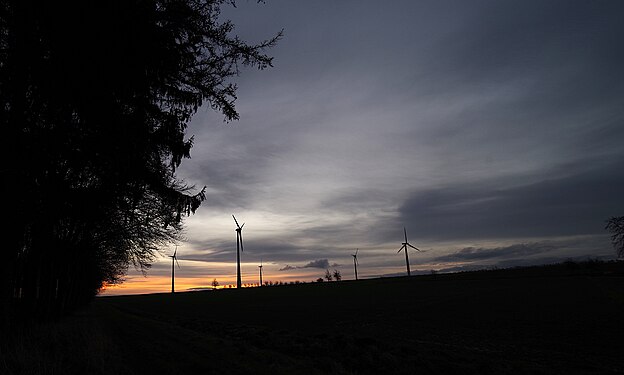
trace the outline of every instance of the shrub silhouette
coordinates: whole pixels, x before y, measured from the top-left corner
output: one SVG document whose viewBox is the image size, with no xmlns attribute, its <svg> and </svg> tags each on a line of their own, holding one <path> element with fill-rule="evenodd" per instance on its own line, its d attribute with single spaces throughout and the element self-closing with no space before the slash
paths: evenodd
<svg viewBox="0 0 624 375">
<path fill-rule="evenodd" d="M 332 281 L 333 279 L 333 277 L 330 271 L 328 270 L 330 269 L 327 269 L 324 277 L 327 281 Z"/>
<path fill-rule="evenodd" d="M 336 270 L 334 270 L 333 275 L 334 279 L 337 281 L 341 281 L 342 276 L 341 275 L 340 271 Z"/>
</svg>

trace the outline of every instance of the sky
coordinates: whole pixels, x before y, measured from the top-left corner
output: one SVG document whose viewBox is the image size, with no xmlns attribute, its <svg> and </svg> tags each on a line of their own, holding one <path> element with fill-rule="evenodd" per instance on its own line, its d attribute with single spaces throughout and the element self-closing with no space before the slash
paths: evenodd
<svg viewBox="0 0 624 375">
<path fill-rule="evenodd" d="M 243 224 L 242 283 L 258 283 L 258 266 L 262 261 L 265 281 L 311 281 L 323 276 L 326 269 L 340 271 L 344 279 L 354 279 L 352 254 L 358 249 L 359 278 L 405 275 L 405 256 L 399 252 L 405 227 L 411 243 L 423 251 L 408 253 L 413 274 L 552 263 L 572 259 L 612 259 L 616 256 L 604 227 L 608 217 L 624 215 L 624 147 L 624 26 L 622 1 L 445 1 L 311 1 L 267 0 L 264 4 L 238 0 L 236 8 L 224 7 L 222 17 L 234 21 L 236 34 L 252 44 L 270 38 L 283 28 L 285 36 L 268 53 L 274 57 L 274 67 L 263 71 L 243 69 L 237 79 L 239 121 L 224 123 L 224 115 L 202 106 L 187 128 L 195 141 L 190 160 L 184 161 L 177 175 L 189 185 L 207 188 L 207 199 L 194 215 L 186 219 L 185 241 L 178 244 L 177 290 L 208 287 L 215 278 L 221 285 L 236 284 L 236 235 L 232 213 Z M 170 291 L 171 248 L 165 248 L 145 277 L 131 267 L 123 285 L 105 290 L 104 295 Z"/>
</svg>

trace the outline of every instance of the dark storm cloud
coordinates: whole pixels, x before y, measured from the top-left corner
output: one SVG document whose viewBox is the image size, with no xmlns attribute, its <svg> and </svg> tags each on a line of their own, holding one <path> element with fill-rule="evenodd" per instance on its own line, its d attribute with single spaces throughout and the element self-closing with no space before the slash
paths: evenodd
<svg viewBox="0 0 624 375">
<path fill-rule="evenodd" d="M 504 268 L 523 267 L 561 263 L 565 261 L 583 262 L 583 261 L 599 259 L 607 261 L 613 259 L 607 256 L 596 256 L 580 255 L 582 256 L 556 257 L 545 257 L 525 259 L 519 259 L 496 261 L 489 263 L 473 263 L 465 265 L 439 269 L 438 272 L 446 273 L 463 272 L 496 268 Z M 423 271 L 421 274 L 428 273 Z"/>
<path fill-rule="evenodd" d="M 525 244 L 516 244 L 509 246 L 493 248 L 480 248 L 470 247 L 464 248 L 455 253 L 439 257 L 434 258 L 434 261 L 445 262 L 472 261 L 476 261 L 486 259 L 498 258 L 523 257 L 532 256 L 537 254 L 541 254 L 552 251 L 556 248 L 554 245 L 547 243 L 529 243 Z"/>
<path fill-rule="evenodd" d="M 619 140 L 624 139 L 624 72 L 618 67 L 624 64 L 624 50 L 619 46 L 624 27 L 616 18 L 624 11 L 622 2 L 502 2 L 482 2 L 476 12 L 465 18 L 445 37 L 445 41 L 435 45 L 425 55 L 424 69 L 430 78 L 418 82 L 422 85 L 415 85 L 414 92 L 447 99 L 449 109 L 462 100 L 482 96 L 485 100 L 466 106 L 459 115 L 449 118 L 442 112 L 431 121 L 436 125 L 424 130 L 417 126 L 412 130 L 414 139 L 425 137 L 441 151 L 432 150 L 441 160 L 441 168 L 449 168 L 444 162 L 453 161 L 465 166 L 476 159 L 485 164 L 514 157 L 527 163 L 540 163 L 542 167 L 561 161 L 590 159 L 594 157 L 624 159 Z"/>
<path fill-rule="evenodd" d="M 532 74 L 536 71 L 561 67 L 570 63 L 602 68 L 612 69 L 616 67 L 615 62 L 623 58 L 622 49 L 612 47 L 617 46 L 623 28 L 619 19 L 624 7 L 621 2 L 615 2 L 562 1 L 489 1 L 473 3 L 455 2 L 459 8 L 473 8 L 465 16 L 455 20 L 457 25 L 439 25 L 439 29 L 452 28 L 435 46 L 431 61 L 450 78 L 461 77 L 475 81 L 483 81 L 485 77 L 496 77 L 507 80 L 510 75 L 519 73 Z M 452 21 L 453 11 L 444 11 L 437 14 L 441 21 Z M 455 60 L 456 56 L 462 56 L 461 61 Z"/>
<path fill-rule="evenodd" d="M 249 10 L 226 12 L 227 17 L 233 17 L 244 38 L 256 40 L 262 35 L 269 36 L 282 27 L 286 28 L 284 38 L 274 50 L 276 70 L 246 76 L 255 82 L 262 80 L 263 85 L 249 85 L 248 90 L 266 90 L 266 85 L 284 87 L 284 79 L 299 83 L 319 80 L 334 74 L 348 75 L 355 73 L 352 85 L 356 86 L 361 78 L 373 76 L 378 79 L 376 100 L 404 95 L 414 89 L 430 88 L 435 91 L 467 90 L 466 84 L 484 84 L 480 89 L 487 90 L 494 83 L 500 83 L 521 76 L 530 76 L 544 71 L 565 73 L 565 68 L 572 65 L 585 69 L 599 85 L 616 72 L 624 53 L 619 45 L 623 27 L 619 19 L 624 7 L 621 2 L 557 1 L 435 1 L 396 1 L 390 6 L 378 2 L 344 1 L 303 6 L 290 1 L 274 1 L 264 6 L 242 5 Z M 587 74 L 576 76 L 576 83 L 592 84 Z M 308 85 L 298 86 L 298 93 L 304 93 Z M 562 92 L 564 98 L 572 93 Z"/>
<path fill-rule="evenodd" d="M 528 266 L 540 264 L 558 263 L 567 260 L 605 259 L 613 259 L 613 250 L 609 247 L 608 235 L 594 235 L 590 236 L 580 236 L 511 244 L 506 246 L 482 247 L 468 247 L 431 259 L 432 263 L 438 265 L 448 263 L 460 265 L 449 267 L 442 267 L 441 272 L 463 271 L 494 266 L 504 268 L 520 266 Z"/>
<path fill-rule="evenodd" d="M 313 261 L 312 261 L 303 266 L 302 268 L 325 268 L 329 267 L 329 263 L 328 259 L 321 259 Z"/>
<path fill-rule="evenodd" d="M 279 269 L 279 271 L 285 271 L 294 269 L 317 268 L 322 269 L 326 269 L 330 267 L 337 267 L 341 265 L 335 263 L 330 265 L 330 263 L 328 259 L 319 259 L 317 260 L 311 261 L 303 266 L 295 266 L 287 265 Z"/>
<path fill-rule="evenodd" d="M 571 176 L 543 180 L 535 183 L 508 188 L 497 188 L 496 181 L 475 185 L 448 186 L 416 193 L 405 202 L 400 210 L 400 222 L 409 223 L 410 233 L 421 237 L 442 239 L 461 238 L 490 238 L 551 236 L 604 233 L 604 220 L 618 213 L 624 205 L 624 197 L 621 193 L 621 188 L 624 184 L 623 163 L 618 163 L 599 169 Z"/>
</svg>

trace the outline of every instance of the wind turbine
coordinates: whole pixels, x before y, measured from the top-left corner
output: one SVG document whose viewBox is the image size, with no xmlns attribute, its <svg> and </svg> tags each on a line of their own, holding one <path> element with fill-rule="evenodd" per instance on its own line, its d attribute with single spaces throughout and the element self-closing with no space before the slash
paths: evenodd
<svg viewBox="0 0 624 375">
<path fill-rule="evenodd" d="M 177 255 L 177 245 L 173 255 L 168 257 L 172 258 L 172 269 L 171 278 L 172 276 L 171 285 L 171 293 L 175 293 L 175 286 L 174 281 L 175 271 L 175 264 L 177 264 L 179 269 L 180 267 L 177 258 L 176 253 Z"/>
<path fill-rule="evenodd" d="M 245 224 L 244 222 L 241 226 L 234 216 L 234 215 L 232 215 L 237 227 L 235 230 L 237 235 L 237 287 L 239 290 L 242 286 L 241 278 L 240 261 L 240 252 L 245 250 L 243 250 L 242 230 Z"/>
<path fill-rule="evenodd" d="M 359 250 L 360 249 L 356 249 L 356 250 L 355 254 L 352 254 L 352 256 L 354 259 L 355 278 L 357 281 L 358 279 L 357 267 L 358 263 L 357 258 L 357 254 Z"/>
<path fill-rule="evenodd" d="M 262 273 L 263 267 L 262 262 L 262 258 L 261 260 L 261 264 L 257 267 L 259 267 L 259 274 L 260 284 L 261 288 L 263 286 Z"/>
<path fill-rule="evenodd" d="M 399 249 L 398 253 L 399 253 L 404 250 L 405 251 L 405 255 L 407 270 L 408 276 L 411 276 L 409 261 L 408 256 L 408 246 L 420 252 L 421 252 L 421 250 L 412 245 L 408 242 L 406 231 L 406 229 L 404 226 L 404 230 L 405 242 L 402 243 L 402 247 Z"/>
</svg>

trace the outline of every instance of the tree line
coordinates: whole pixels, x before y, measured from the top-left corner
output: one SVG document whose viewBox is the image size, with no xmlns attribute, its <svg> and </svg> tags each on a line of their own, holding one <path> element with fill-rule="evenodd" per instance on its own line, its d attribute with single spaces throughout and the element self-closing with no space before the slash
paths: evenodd
<svg viewBox="0 0 624 375">
<path fill-rule="evenodd" d="M 234 35 L 234 24 L 219 17 L 225 0 L 139 0 L 41 2 L 29 0 L 0 0 L 0 138 L 2 142 L 2 192 L 6 217 L 3 233 L 0 292 L 3 312 L 12 313 L 17 308 L 45 316 L 58 314 L 88 302 L 105 283 L 119 283 L 130 265 L 146 271 L 160 247 L 180 239 L 183 217 L 192 214 L 206 198 L 205 191 L 187 185 L 176 177 L 176 170 L 184 159 L 189 158 L 194 139 L 186 135 L 187 124 L 199 107 L 206 104 L 223 115 L 225 122 L 238 119 L 235 106 L 236 86 L 232 81 L 243 65 L 263 69 L 272 66 L 272 58 L 264 51 L 276 43 L 282 33 L 256 44 L 248 44 Z"/>
</svg>

